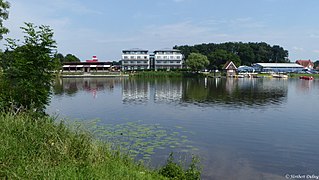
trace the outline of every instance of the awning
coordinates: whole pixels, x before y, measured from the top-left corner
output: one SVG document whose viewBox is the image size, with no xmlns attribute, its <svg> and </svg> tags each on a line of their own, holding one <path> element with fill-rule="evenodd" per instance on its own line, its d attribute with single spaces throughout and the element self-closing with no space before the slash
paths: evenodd
<svg viewBox="0 0 319 180">
<path fill-rule="evenodd" d="M 82 68 L 84 66 L 82 65 L 76 65 L 77 68 Z"/>
<path fill-rule="evenodd" d="M 63 68 L 69 68 L 71 66 L 69 65 L 63 65 Z"/>
<path fill-rule="evenodd" d="M 91 68 L 96 68 L 98 66 L 96 65 L 90 65 Z"/>
<path fill-rule="evenodd" d="M 111 67 L 111 65 L 97 65 L 98 68 L 107 68 Z"/>
</svg>

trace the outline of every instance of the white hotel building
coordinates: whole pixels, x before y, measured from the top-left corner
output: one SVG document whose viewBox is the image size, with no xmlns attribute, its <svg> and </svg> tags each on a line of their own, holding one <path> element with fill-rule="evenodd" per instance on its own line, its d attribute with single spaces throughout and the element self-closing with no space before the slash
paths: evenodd
<svg viewBox="0 0 319 180">
<path fill-rule="evenodd" d="M 181 69 L 183 66 L 183 56 L 179 50 L 173 49 L 167 49 L 157 50 L 153 53 L 150 55 L 147 50 L 138 49 L 136 48 L 137 49 L 123 50 L 122 53 L 122 70 L 133 70 L 154 69 L 156 70 L 161 69 Z"/>
<path fill-rule="evenodd" d="M 154 51 L 155 63 L 155 69 L 181 69 L 183 65 L 183 56 L 179 50 L 173 49 L 161 49 L 163 50 L 158 50 Z"/>
<path fill-rule="evenodd" d="M 140 70 L 146 69 L 150 69 L 150 55 L 148 54 L 148 50 L 139 49 L 137 48 L 133 48 L 135 49 L 123 50 L 122 53 L 122 70 L 135 70 L 142 69 Z"/>
</svg>

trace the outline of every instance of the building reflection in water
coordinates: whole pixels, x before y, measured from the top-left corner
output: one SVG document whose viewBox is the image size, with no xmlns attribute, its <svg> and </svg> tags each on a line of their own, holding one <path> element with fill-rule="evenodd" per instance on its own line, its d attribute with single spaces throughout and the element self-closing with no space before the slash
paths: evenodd
<svg viewBox="0 0 319 180">
<path fill-rule="evenodd" d="M 253 79 L 244 78 L 240 79 L 208 78 L 191 79 L 193 78 L 181 79 L 159 79 L 119 78 L 65 78 L 55 82 L 53 88 L 53 93 L 56 95 L 64 95 L 71 96 L 81 91 L 91 93 L 93 98 L 97 98 L 100 91 L 106 91 L 113 92 L 115 87 L 118 87 L 122 92 L 122 103 L 131 103 L 146 104 L 150 102 L 161 103 L 192 104 L 196 104 L 202 106 L 213 106 L 217 105 L 237 107 L 248 106 L 264 106 L 272 104 L 281 104 L 286 101 L 288 90 L 288 84 L 287 80 L 275 79 L 261 79 L 263 78 Z M 303 89 L 308 86 L 302 84 Z"/>
<path fill-rule="evenodd" d="M 148 81 L 132 79 L 123 79 L 122 84 L 122 99 L 124 103 L 147 103 L 150 98 L 150 93 L 149 88 L 150 90 L 150 84 Z"/>
<path fill-rule="evenodd" d="M 179 102 L 182 98 L 182 92 L 183 94 L 182 87 L 182 81 L 180 80 L 176 81 L 168 79 L 163 79 L 165 80 L 158 79 L 160 80 L 156 80 L 154 86 L 154 93 L 155 91 L 154 97 L 154 101 L 157 102 Z"/>
<path fill-rule="evenodd" d="M 68 96 L 72 96 L 79 92 L 84 92 L 92 94 L 92 97 L 95 98 L 97 97 L 99 92 L 102 91 L 108 91 L 112 92 L 115 86 L 120 84 L 121 80 L 117 78 L 62 78 L 57 80 L 56 80 L 54 84 L 53 85 L 53 94 L 59 96 L 65 95 Z"/>
<path fill-rule="evenodd" d="M 123 79 L 122 84 L 122 98 L 124 103 L 146 103 L 150 101 L 150 100 L 154 102 L 167 102 L 180 101 L 182 98 L 182 81 L 180 80 L 175 81 L 170 79 L 158 79 L 154 80 L 142 79 Z"/>
<path fill-rule="evenodd" d="M 271 104 L 280 104 L 284 102 L 287 97 L 288 89 L 288 85 L 287 81 L 283 80 L 275 79 L 250 79 L 246 78 L 240 79 L 235 79 L 231 78 L 227 79 L 222 79 L 218 78 L 216 79 L 211 79 L 203 80 L 199 79 L 187 80 L 183 88 L 183 99 L 182 99 L 184 103 L 195 103 L 199 105 L 209 106 L 214 105 L 230 106 L 234 107 L 249 106 L 263 106 Z"/>
</svg>

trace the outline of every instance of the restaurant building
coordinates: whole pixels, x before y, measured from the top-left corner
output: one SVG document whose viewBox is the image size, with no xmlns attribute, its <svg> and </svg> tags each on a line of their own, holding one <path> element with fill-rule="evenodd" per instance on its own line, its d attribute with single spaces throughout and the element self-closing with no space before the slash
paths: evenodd
<svg viewBox="0 0 319 180">
<path fill-rule="evenodd" d="M 62 72 L 82 72 L 86 73 L 95 72 L 106 72 L 111 70 L 112 68 L 112 63 L 110 62 L 99 62 L 96 56 L 93 56 L 92 60 L 86 60 L 86 62 L 67 62 L 63 64 Z"/>
</svg>

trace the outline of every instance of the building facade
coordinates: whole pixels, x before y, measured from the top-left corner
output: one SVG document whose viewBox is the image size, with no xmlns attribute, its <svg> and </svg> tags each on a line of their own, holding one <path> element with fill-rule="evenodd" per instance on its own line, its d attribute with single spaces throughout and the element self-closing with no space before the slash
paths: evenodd
<svg viewBox="0 0 319 180">
<path fill-rule="evenodd" d="M 162 69 L 181 69 L 183 66 L 183 56 L 179 50 L 173 49 L 161 49 L 163 50 L 158 50 L 154 51 L 154 60 L 155 70 Z"/>
<path fill-rule="evenodd" d="M 122 66 L 122 70 L 141 70 L 150 69 L 150 55 L 148 54 L 148 50 L 146 50 L 136 48 L 134 49 L 123 50 L 122 53 L 122 60 L 121 58 Z"/>
<path fill-rule="evenodd" d="M 126 71 L 127 70 L 143 70 L 150 69 L 154 70 L 165 69 L 167 70 L 172 69 L 181 69 L 183 66 L 183 56 L 179 50 L 171 49 L 167 49 L 157 50 L 152 53 L 148 54 L 148 50 L 144 50 L 136 48 L 135 49 L 123 50 L 122 53 L 121 63 L 122 65 L 122 70 Z"/>
<path fill-rule="evenodd" d="M 224 65 L 223 69 L 226 71 L 227 77 L 234 77 L 237 73 L 237 69 L 238 69 L 236 65 L 231 61 L 229 61 Z"/>
<path fill-rule="evenodd" d="M 62 72 L 68 72 L 72 73 L 79 72 L 87 73 L 98 72 L 106 72 L 114 70 L 113 68 L 113 64 L 110 62 L 99 62 L 96 56 L 93 56 L 92 60 L 86 60 L 86 62 L 67 62 L 63 63 Z"/>
<path fill-rule="evenodd" d="M 314 69 L 314 63 L 310 60 L 297 60 L 296 63 L 303 66 L 305 68 L 310 69 Z"/>
<path fill-rule="evenodd" d="M 277 73 L 282 72 L 286 73 L 289 72 L 296 72 L 300 71 L 304 69 L 304 67 L 298 64 L 294 63 L 256 63 L 255 65 L 254 63 L 252 67 L 258 72 L 272 73 L 273 72 Z"/>
</svg>

